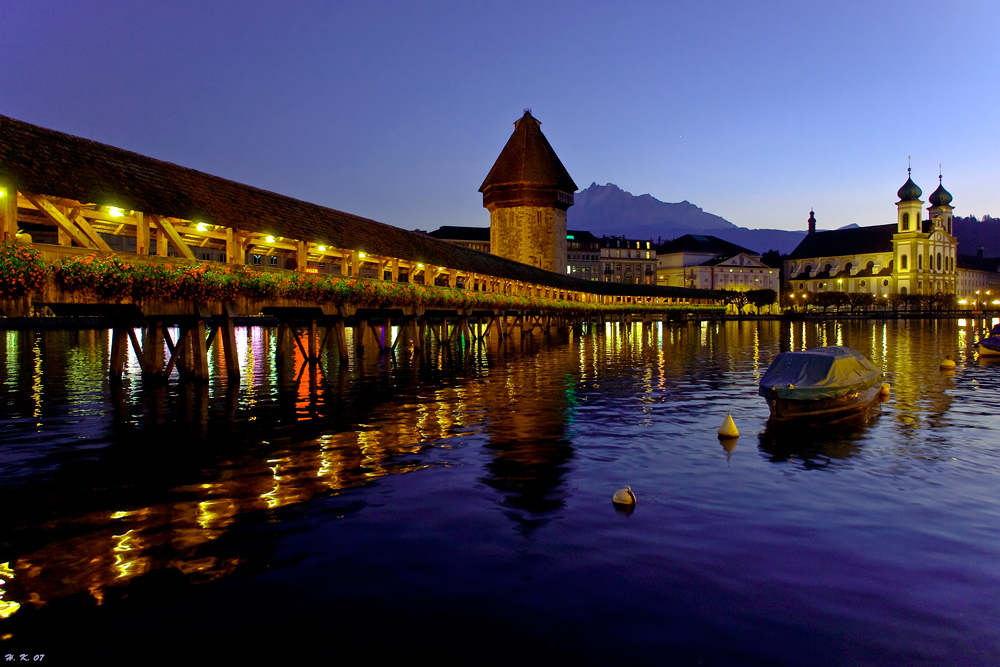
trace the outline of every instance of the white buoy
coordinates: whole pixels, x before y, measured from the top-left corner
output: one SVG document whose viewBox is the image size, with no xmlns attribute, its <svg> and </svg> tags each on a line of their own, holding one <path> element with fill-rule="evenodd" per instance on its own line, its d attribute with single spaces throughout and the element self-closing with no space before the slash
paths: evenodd
<svg viewBox="0 0 1000 667">
<path fill-rule="evenodd" d="M 879 394 L 883 396 L 889 396 L 891 388 L 889 383 L 882 383 Z"/>
<path fill-rule="evenodd" d="M 949 357 L 947 357 L 941 361 L 940 366 L 940 370 L 954 370 L 956 366 L 956 362 Z"/>
<path fill-rule="evenodd" d="M 635 505 L 637 501 L 636 497 L 629 486 L 628 486 L 623 489 L 617 490 L 612 499 L 613 503 L 624 505 Z"/>
<path fill-rule="evenodd" d="M 735 438 L 739 437 L 739 432 L 732 417 L 730 411 L 718 431 L 718 436 L 721 438 Z"/>
</svg>

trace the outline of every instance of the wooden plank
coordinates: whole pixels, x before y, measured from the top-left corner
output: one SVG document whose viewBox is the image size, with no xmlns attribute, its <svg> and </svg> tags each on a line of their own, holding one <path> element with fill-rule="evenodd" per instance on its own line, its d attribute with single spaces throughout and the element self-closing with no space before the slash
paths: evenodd
<svg viewBox="0 0 1000 667">
<path fill-rule="evenodd" d="M 188 259 L 194 260 L 195 256 L 189 247 L 180 236 L 172 224 L 163 216 L 155 215 L 153 220 L 159 229 L 164 233 L 171 244 L 182 256 Z"/>
<path fill-rule="evenodd" d="M 83 232 L 50 202 L 33 193 L 23 192 L 21 193 L 40 211 L 57 225 L 58 229 L 64 233 L 71 240 L 81 247 L 91 249 L 96 249 L 95 245 L 91 242 Z"/>
</svg>

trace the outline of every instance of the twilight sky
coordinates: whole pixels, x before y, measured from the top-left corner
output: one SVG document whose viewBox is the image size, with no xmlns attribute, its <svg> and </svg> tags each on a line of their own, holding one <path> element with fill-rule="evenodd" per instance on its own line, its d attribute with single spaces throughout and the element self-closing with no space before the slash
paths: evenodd
<svg viewBox="0 0 1000 667">
<path fill-rule="evenodd" d="M 205 0 L 4 0 L 0 16 L 0 114 L 406 228 L 431 230 L 445 224 L 486 226 L 490 220 L 477 191 L 525 108 L 529 108 L 579 187 L 598 181 L 669 202 L 687 200 L 742 227 L 803 229 L 812 206 L 821 228 L 895 222 L 895 192 L 906 179 L 907 155 L 912 155 L 913 177 L 927 197 L 936 186 L 939 162 L 958 215 L 1000 215 L 1000 12 L 995 0 L 810 2 L 804 0 L 653 2 L 437 2 Z"/>
</svg>

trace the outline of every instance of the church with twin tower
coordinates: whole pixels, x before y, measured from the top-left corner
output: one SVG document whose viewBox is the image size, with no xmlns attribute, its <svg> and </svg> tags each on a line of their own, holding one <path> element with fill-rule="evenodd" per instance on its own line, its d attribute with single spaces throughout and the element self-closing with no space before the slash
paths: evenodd
<svg viewBox="0 0 1000 667">
<path fill-rule="evenodd" d="M 527 108 L 521 118 L 514 123 L 515 129 L 479 190 L 483 195 L 483 205 L 490 213 L 490 248 L 492 254 L 551 271 L 565 273 L 567 265 L 566 212 L 573 203 L 577 187 L 540 129 L 540 124 Z"/>
</svg>

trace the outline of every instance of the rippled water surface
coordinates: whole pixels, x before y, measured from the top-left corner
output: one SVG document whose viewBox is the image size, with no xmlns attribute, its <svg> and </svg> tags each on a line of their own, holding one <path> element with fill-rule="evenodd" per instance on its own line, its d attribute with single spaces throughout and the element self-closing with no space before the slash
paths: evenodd
<svg viewBox="0 0 1000 667">
<path fill-rule="evenodd" d="M 88 657 L 201 662 L 207 655 L 279 660 L 434 657 L 449 663 L 622 662 L 706 665 L 995 665 L 1000 647 L 1000 419 L 997 411 L 1000 370 L 966 350 L 976 340 L 969 321 L 700 323 L 535 336 L 472 348 L 413 352 L 403 343 L 392 358 L 371 352 L 342 368 L 333 356 L 314 368 L 273 363 L 274 331 L 258 328 L 237 330 L 244 379 L 228 383 L 218 358 L 207 386 L 143 383 L 134 362 L 119 389 L 106 382 L 108 332 L 1 332 L 0 511 L 0 653 L 45 654 L 45 662 L 79 663 Z M 828 344 L 849 344 L 884 369 L 893 391 L 881 408 L 859 419 L 790 429 L 773 427 L 755 385 L 778 352 Z M 615 510 L 610 496 L 629 484 L 640 500 L 632 513 Z M 715 433 L 730 410 L 742 436 L 723 445 Z M 946 354 L 958 361 L 954 374 L 937 369 Z"/>
</svg>

